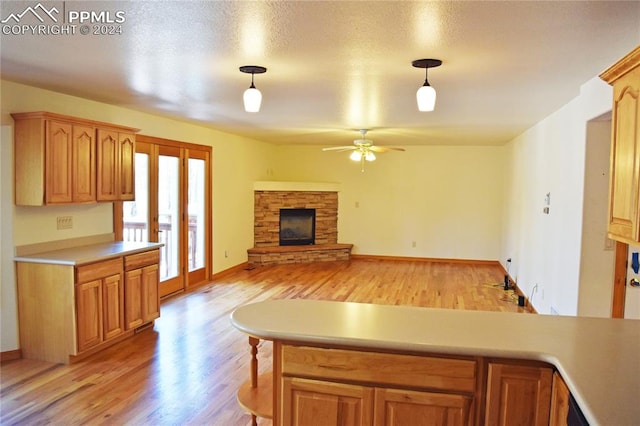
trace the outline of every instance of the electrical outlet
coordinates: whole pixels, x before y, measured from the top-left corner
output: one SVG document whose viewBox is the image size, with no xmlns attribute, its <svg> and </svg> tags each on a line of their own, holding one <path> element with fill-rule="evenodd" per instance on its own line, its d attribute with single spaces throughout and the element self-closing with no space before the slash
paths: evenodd
<svg viewBox="0 0 640 426">
<path fill-rule="evenodd" d="M 356 201 L 355 204 L 355 208 L 359 208 L 359 201 Z"/>
<path fill-rule="evenodd" d="M 604 249 L 606 251 L 611 251 L 615 250 L 615 241 L 605 236 L 605 240 Z"/>
<path fill-rule="evenodd" d="M 228 250 L 225 250 L 224 253 L 224 257 L 227 258 L 228 258 Z"/>
<path fill-rule="evenodd" d="M 57 230 L 72 229 L 73 225 L 72 216 L 61 216 L 57 217 Z"/>
<path fill-rule="evenodd" d="M 412 241 L 412 247 L 415 248 L 416 248 L 416 241 Z"/>
</svg>

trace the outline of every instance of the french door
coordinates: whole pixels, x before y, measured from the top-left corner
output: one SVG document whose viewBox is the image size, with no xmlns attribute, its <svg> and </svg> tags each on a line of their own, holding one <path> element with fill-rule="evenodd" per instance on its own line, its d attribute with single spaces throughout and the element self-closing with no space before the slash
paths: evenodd
<svg viewBox="0 0 640 426">
<path fill-rule="evenodd" d="M 123 241 L 156 241 L 164 244 L 160 251 L 160 297 L 182 291 L 191 285 L 206 281 L 210 274 L 211 251 L 210 148 L 142 136 L 136 141 L 135 168 L 135 201 L 121 203 L 120 232 Z"/>
</svg>

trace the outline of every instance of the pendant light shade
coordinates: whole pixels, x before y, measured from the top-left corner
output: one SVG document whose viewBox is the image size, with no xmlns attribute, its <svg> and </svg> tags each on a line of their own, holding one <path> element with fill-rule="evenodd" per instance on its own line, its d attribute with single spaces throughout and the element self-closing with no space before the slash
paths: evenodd
<svg viewBox="0 0 640 426">
<path fill-rule="evenodd" d="M 428 76 L 428 68 L 441 66 L 442 61 L 437 59 L 420 59 L 412 62 L 412 66 L 419 68 L 425 68 L 425 80 L 423 85 L 417 90 L 416 97 L 419 111 L 433 111 L 435 107 L 436 97 L 436 92 L 434 88 L 430 86 L 427 76 Z"/>
<path fill-rule="evenodd" d="M 238 69 L 244 73 L 250 73 L 252 77 L 251 84 L 249 88 L 244 92 L 243 99 L 245 111 L 250 112 L 259 112 L 261 106 L 262 96 L 261 92 L 255 87 L 254 82 L 254 74 L 258 74 L 265 73 L 267 69 L 265 67 L 257 66 L 249 65 L 251 66 L 243 66 Z"/>
<path fill-rule="evenodd" d="M 250 88 L 244 91 L 243 99 L 245 111 L 250 112 L 259 112 L 261 104 L 262 99 L 262 95 L 260 91 L 252 84 Z"/>
<path fill-rule="evenodd" d="M 427 111 L 433 111 L 435 106 L 436 98 L 436 92 L 434 88 L 429 85 L 424 85 L 418 89 L 416 94 L 418 109 L 420 111 L 426 112 Z"/>
</svg>

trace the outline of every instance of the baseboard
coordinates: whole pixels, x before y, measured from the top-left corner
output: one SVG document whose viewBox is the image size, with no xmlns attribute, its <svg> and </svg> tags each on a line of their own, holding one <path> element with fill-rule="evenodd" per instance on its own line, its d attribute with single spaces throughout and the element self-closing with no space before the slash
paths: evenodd
<svg viewBox="0 0 640 426">
<path fill-rule="evenodd" d="M 216 273 L 211 276 L 211 281 L 223 278 L 228 275 L 235 273 L 239 271 L 244 270 L 249 268 L 248 263 L 249 262 L 244 262 L 242 263 Z"/>
<path fill-rule="evenodd" d="M 499 261 L 495 260 L 458 259 L 444 258 L 409 257 L 403 256 L 368 255 L 363 254 L 352 254 L 350 259 L 357 260 L 380 260 L 401 261 L 424 262 L 447 263 L 466 264 L 485 265 L 498 266 L 500 265 Z"/>
<path fill-rule="evenodd" d="M 4 363 L 10 361 L 16 360 L 22 358 L 22 354 L 21 349 L 17 349 L 15 350 L 8 351 L 2 352 L 0 352 L 0 363 Z"/>
</svg>

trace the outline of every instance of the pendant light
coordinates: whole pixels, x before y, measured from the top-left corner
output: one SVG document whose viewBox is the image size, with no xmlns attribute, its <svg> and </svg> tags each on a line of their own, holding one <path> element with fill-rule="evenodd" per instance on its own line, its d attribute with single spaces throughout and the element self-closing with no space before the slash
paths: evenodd
<svg viewBox="0 0 640 426">
<path fill-rule="evenodd" d="M 417 90 L 416 97 L 419 111 L 433 111 L 435 106 L 436 98 L 436 92 L 434 88 L 430 86 L 427 76 L 428 76 L 428 68 L 441 66 L 442 61 L 437 59 L 420 59 L 412 62 L 412 65 L 417 68 L 425 68 L 425 83 Z"/>
<path fill-rule="evenodd" d="M 255 87 L 254 82 L 254 74 L 259 74 L 264 73 L 268 70 L 264 67 L 260 66 L 248 65 L 250 66 L 242 66 L 238 69 L 244 73 L 250 73 L 252 77 L 251 85 L 244 93 L 243 98 L 245 111 L 250 112 L 259 112 L 261 104 L 262 96 L 261 92 Z"/>
</svg>

